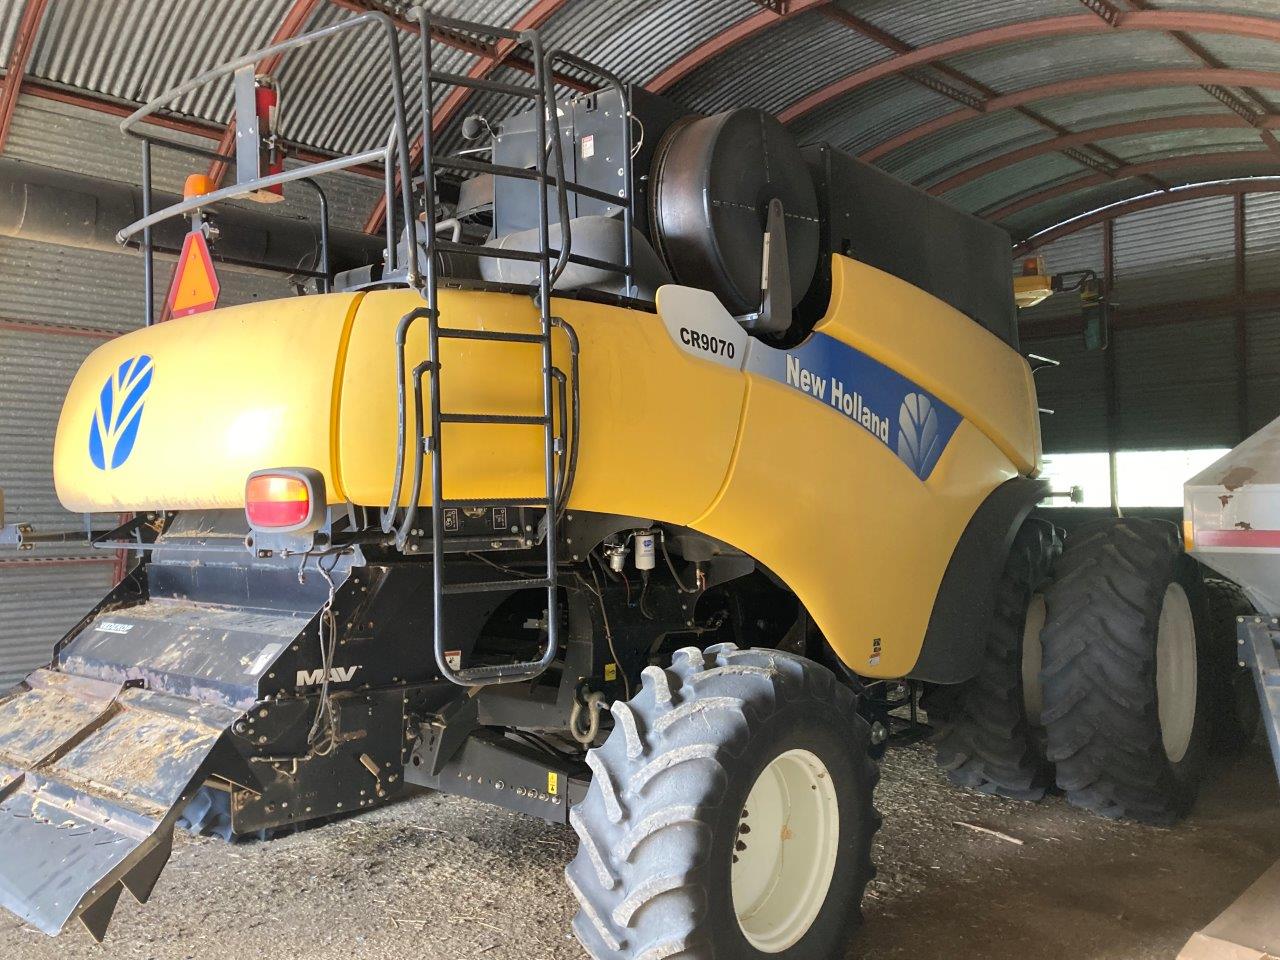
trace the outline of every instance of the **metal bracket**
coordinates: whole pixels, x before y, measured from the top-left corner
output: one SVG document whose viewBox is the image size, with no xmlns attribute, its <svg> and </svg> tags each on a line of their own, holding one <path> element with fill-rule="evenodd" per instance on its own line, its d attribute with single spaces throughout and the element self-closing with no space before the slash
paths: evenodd
<svg viewBox="0 0 1280 960">
<path fill-rule="evenodd" d="M 738 318 L 745 328 L 753 332 L 772 334 L 783 334 L 792 323 L 792 302 L 791 279 L 785 223 L 785 210 L 780 199 L 774 198 L 769 201 L 763 245 L 761 286 L 762 300 L 759 312 Z"/>
</svg>

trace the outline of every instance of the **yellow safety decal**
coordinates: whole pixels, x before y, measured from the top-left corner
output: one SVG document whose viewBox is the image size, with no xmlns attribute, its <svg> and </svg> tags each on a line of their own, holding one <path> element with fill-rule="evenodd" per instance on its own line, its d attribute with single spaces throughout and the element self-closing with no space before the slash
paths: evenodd
<svg viewBox="0 0 1280 960">
<path fill-rule="evenodd" d="M 559 774 L 554 771 L 548 771 L 547 778 L 547 793 L 552 796 L 557 796 L 559 791 Z"/>
<path fill-rule="evenodd" d="M 607 663 L 604 668 L 604 677 L 607 683 L 616 681 L 618 669 L 616 663 Z"/>
</svg>

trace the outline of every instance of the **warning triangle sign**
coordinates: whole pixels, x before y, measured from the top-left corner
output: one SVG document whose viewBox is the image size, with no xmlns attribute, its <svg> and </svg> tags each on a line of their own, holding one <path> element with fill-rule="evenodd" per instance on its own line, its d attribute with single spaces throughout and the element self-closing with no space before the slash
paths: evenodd
<svg viewBox="0 0 1280 960">
<path fill-rule="evenodd" d="M 217 303 L 220 287 L 206 239 L 202 231 L 189 232 L 185 237 L 168 295 L 167 305 L 169 316 L 177 318 L 213 309 Z"/>
</svg>

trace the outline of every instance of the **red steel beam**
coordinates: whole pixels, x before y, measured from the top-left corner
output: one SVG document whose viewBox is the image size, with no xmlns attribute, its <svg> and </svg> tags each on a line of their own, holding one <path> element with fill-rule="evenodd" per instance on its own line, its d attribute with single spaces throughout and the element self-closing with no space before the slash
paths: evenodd
<svg viewBox="0 0 1280 960">
<path fill-rule="evenodd" d="M 1261 166 L 1274 168 L 1276 174 L 1280 174 L 1280 159 L 1267 150 L 1236 151 L 1180 156 L 1124 166 L 1115 172 L 1113 177 L 1101 174 L 1093 174 L 1073 179 L 1035 192 L 982 215 L 984 219 L 999 222 L 1024 210 L 1066 195 L 1116 180 L 1203 166 L 1238 166 L 1242 167 Z"/>
<path fill-rule="evenodd" d="M 657 93 L 663 91 L 723 52 L 765 31 L 807 11 L 829 5 L 833 0 L 792 0 L 784 14 L 765 9 L 733 25 L 709 38 L 686 53 L 647 84 L 645 89 Z"/>
<path fill-rule="evenodd" d="M 27 0 L 12 46 L 0 95 L 0 153 L 4 149 L 11 127 L 27 67 L 34 51 L 35 41 L 49 0 Z"/>
<path fill-rule="evenodd" d="M 1280 177 L 1272 180 L 1240 179 L 1174 188 L 1168 191 L 1147 194 L 1100 208 L 1078 215 L 1037 233 L 1014 246 L 1014 260 L 1054 241 L 1097 225 L 1108 220 L 1147 210 L 1198 199 L 1247 193 L 1280 192 Z"/>
<path fill-rule="evenodd" d="M 309 21 L 320 0 L 296 0 L 285 15 L 268 45 L 274 45 L 288 40 L 298 35 Z M 219 154 L 226 156 L 232 154 L 236 138 L 236 123 L 234 118 L 228 123 L 216 149 Z M 230 165 L 228 160 L 214 160 L 210 166 L 207 174 L 216 186 L 220 185 Z M 271 74 L 277 69 L 283 58 L 283 54 L 277 53 L 266 57 L 256 65 L 256 73 Z"/>
<path fill-rule="evenodd" d="M 398 28 L 417 35 L 420 31 L 417 24 L 403 17 L 367 0 L 329 0 L 336 6 L 358 13 L 377 12 L 389 17 Z M 490 55 L 493 50 L 486 44 L 451 32 L 434 29 L 430 32 L 432 39 L 451 47 L 482 57 Z"/>
<path fill-rule="evenodd" d="M 1254 126 L 1235 114 L 1217 115 L 1191 115 L 1153 118 L 1139 121 L 1102 126 L 1072 133 L 1008 152 L 963 170 L 929 187 L 928 192 L 936 195 L 945 193 L 985 176 L 1026 160 L 1107 139 L 1175 131 L 1187 131 L 1211 129 L 1229 129 L 1252 130 Z M 1266 117 L 1265 122 L 1268 129 L 1280 129 L 1280 117 Z"/>
<path fill-rule="evenodd" d="M 120 336 L 117 332 L 98 328 L 73 326 L 65 324 L 57 324 L 38 321 L 24 321 L 0 319 L 0 330 L 61 336 L 68 336 L 105 341 Z"/>
<path fill-rule="evenodd" d="M 17 559 L 0 559 L 0 568 L 54 568 L 70 566 L 80 566 L 88 564 L 113 564 L 117 562 L 114 556 L 89 556 L 85 557 L 33 557 Z"/>
<path fill-rule="evenodd" d="M 1218 13 L 1154 11 L 1126 11 L 1114 25 L 1109 25 L 1090 13 L 1034 20 L 981 30 L 920 48 L 861 69 L 802 98 L 781 112 L 778 119 L 788 123 L 852 91 L 884 78 L 943 59 L 1012 43 L 1055 37 L 1097 35 L 1118 32 L 1140 31 L 1217 33 L 1280 42 L 1280 20 L 1253 16 Z"/>
<path fill-rule="evenodd" d="M 478 60 L 467 72 L 467 76 L 474 78 L 485 78 L 510 59 L 518 47 L 516 42 L 503 38 L 495 45 L 490 55 Z M 472 88 L 459 86 L 451 90 L 434 112 L 432 136 L 442 131 L 464 105 L 473 91 Z M 543 25 L 566 4 L 569 0 L 538 0 L 510 28 L 517 31 L 535 29 Z M 364 226 L 366 233 L 376 233 L 381 230 L 385 215 L 386 199 L 384 194 L 379 199 Z M 423 149 L 423 138 L 421 132 L 410 147 L 410 169 L 416 169 L 422 159 Z"/>
<path fill-rule="evenodd" d="M 1056 97 L 1150 87 L 1185 86 L 1201 86 L 1205 84 L 1246 85 L 1264 88 L 1280 88 L 1280 71 L 1224 69 L 1181 68 L 1135 71 L 1098 75 L 1057 82 L 1002 95 L 988 101 L 985 110 L 961 109 L 914 127 L 862 153 L 861 159 L 871 162 L 907 144 L 973 118 L 1007 109 L 1016 109 L 1027 104 Z"/>
</svg>

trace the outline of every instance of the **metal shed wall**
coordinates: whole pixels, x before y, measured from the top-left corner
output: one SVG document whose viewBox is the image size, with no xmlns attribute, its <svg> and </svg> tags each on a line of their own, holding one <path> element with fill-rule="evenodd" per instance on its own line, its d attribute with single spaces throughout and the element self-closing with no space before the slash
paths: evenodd
<svg viewBox="0 0 1280 960">
<path fill-rule="evenodd" d="M 114 566 L 111 562 L 47 561 L 22 560 L 0 565 L 0 689 L 4 689 L 35 668 L 51 661 L 53 644 L 84 615 L 89 605 L 102 597 L 112 587 Z"/>
<path fill-rule="evenodd" d="M 1177 449 L 1233 445 L 1280 413 L 1280 193 L 1244 194 L 1240 224 L 1242 255 L 1237 262 L 1236 197 L 1224 196 L 1185 201 L 1117 218 L 1112 228 L 1112 342 L 1108 352 L 1085 353 L 1079 334 L 1063 335 L 1079 314 L 1079 302 L 1073 295 L 1058 295 L 1021 313 L 1025 348 L 1062 360 L 1062 368 L 1040 374 L 1041 403 L 1058 411 L 1044 422 L 1045 449 L 1050 452 L 1104 451 L 1110 439 L 1118 449 Z M 1041 250 L 1050 273 L 1091 268 L 1104 276 L 1104 223 L 1046 244 Z M 1112 418 L 1107 419 L 1108 364 L 1112 370 Z"/>
</svg>

